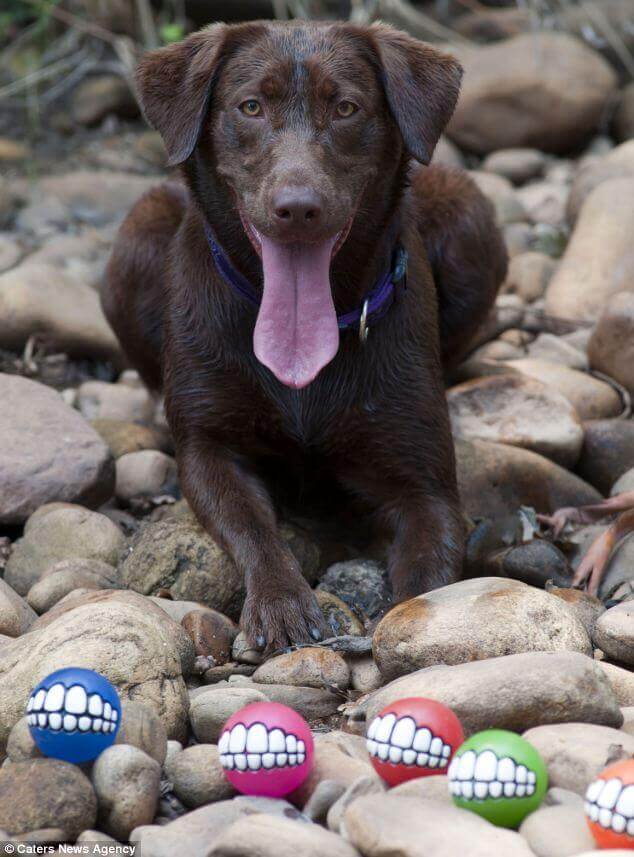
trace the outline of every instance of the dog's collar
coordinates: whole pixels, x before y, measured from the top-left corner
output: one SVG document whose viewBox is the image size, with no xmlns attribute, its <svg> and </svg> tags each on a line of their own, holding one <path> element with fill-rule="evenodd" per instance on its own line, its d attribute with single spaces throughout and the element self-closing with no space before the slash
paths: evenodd
<svg viewBox="0 0 634 857">
<path fill-rule="evenodd" d="M 361 307 L 336 317 L 340 331 L 358 327 L 360 340 L 365 343 L 368 333 L 369 327 L 384 317 L 394 302 L 396 286 L 400 284 L 406 285 L 408 259 L 407 251 L 399 243 L 394 250 L 390 268 L 378 281 L 374 287 L 367 295 Z M 217 271 L 227 284 L 233 288 L 239 295 L 257 308 L 260 304 L 260 296 L 249 280 L 236 270 L 209 225 L 205 223 L 205 233 Z"/>
</svg>

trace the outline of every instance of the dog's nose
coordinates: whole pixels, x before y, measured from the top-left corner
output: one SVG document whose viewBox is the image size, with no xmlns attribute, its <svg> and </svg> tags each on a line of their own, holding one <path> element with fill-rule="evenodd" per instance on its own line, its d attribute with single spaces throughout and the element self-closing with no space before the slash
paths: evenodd
<svg viewBox="0 0 634 857">
<path fill-rule="evenodd" d="M 322 207 L 320 197 L 315 190 L 307 186 L 284 186 L 276 192 L 273 199 L 273 212 L 276 223 L 281 227 L 296 229 L 304 231 L 318 225 L 322 215 Z"/>
</svg>

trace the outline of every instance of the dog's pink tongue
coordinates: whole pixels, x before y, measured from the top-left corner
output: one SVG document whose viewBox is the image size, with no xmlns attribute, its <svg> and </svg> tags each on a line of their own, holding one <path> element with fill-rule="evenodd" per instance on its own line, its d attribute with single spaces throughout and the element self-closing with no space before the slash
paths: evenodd
<svg viewBox="0 0 634 857">
<path fill-rule="evenodd" d="M 264 279 L 263 295 L 254 333 L 254 352 L 259 361 L 269 368 L 283 384 L 296 388 L 304 387 L 312 381 L 323 367 L 331 361 L 338 350 L 339 336 L 336 313 L 332 298 L 329 273 L 331 254 L 335 238 L 316 244 L 297 244 L 285 245 L 261 235 L 261 244 Z"/>
</svg>

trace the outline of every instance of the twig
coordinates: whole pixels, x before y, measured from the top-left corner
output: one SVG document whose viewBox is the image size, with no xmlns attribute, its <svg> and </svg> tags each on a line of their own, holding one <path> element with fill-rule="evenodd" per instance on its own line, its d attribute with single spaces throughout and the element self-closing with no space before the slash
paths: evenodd
<svg viewBox="0 0 634 857">
<path fill-rule="evenodd" d="M 153 49 L 159 46 L 159 41 L 149 0 L 136 0 L 136 6 L 139 23 L 144 45 L 148 49 Z"/>
<path fill-rule="evenodd" d="M 87 58 L 88 54 L 85 50 L 81 50 L 76 54 L 69 58 L 67 57 L 28 74 L 0 89 L 0 98 L 14 95 L 30 89 L 35 84 L 53 77 L 70 69 L 75 67 L 81 62 Z"/>
<path fill-rule="evenodd" d="M 450 28 L 445 26 L 429 16 L 410 5 L 406 0 L 377 0 L 375 17 L 384 17 L 393 20 L 410 31 L 413 35 L 423 39 L 432 37 L 442 41 L 453 42 L 468 45 L 473 43 Z"/>
<path fill-rule="evenodd" d="M 119 38 L 116 34 L 97 24 L 87 22 L 66 10 L 44 0 L 24 0 L 22 1 L 40 10 L 42 10 L 69 26 L 114 45 Z"/>
<path fill-rule="evenodd" d="M 634 59 L 620 35 L 614 28 L 605 14 L 598 8 L 594 5 L 582 2 L 581 7 L 603 33 L 604 36 L 627 70 L 630 76 L 634 77 Z"/>
</svg>

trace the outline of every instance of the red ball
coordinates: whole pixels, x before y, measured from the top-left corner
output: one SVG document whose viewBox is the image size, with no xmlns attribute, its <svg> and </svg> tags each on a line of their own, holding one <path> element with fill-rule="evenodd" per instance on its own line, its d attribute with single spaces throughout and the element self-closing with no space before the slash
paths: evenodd
<svg viewBox="0 0 634 857">
<path fill-rule="evenodd" d="M 591 833 L 600 849 L 634 850 L 634 759 L 628 759 L 606 767 L 587 788 L 584 808 Z"/>
<path fill-rule="evenodd" d="M 218 744 L 220 759 L 226 776 L 239 792 L 243 794 L 272 797 L 281 797 L 291 792 L 302 784 L 311 771 L 314 747 L 311 731 L 305 720 L 296 712 L 285 705 L 269 702 L 260 702 L 245 706 L 230 717 L 224 725 Z"/>
<path fill-rule="evenodd" d="M 367 732 L 367 747 L 375 770 L 391 786 L 416 778 L 446 773 L 447 767 L 454 753 L 464 741 L 464 734 L 460 721 L 450 709 L 440 703 L 430 699 L 413 697 L 399 700 L 389 705 L 371 722 Z"/>
</svg>

